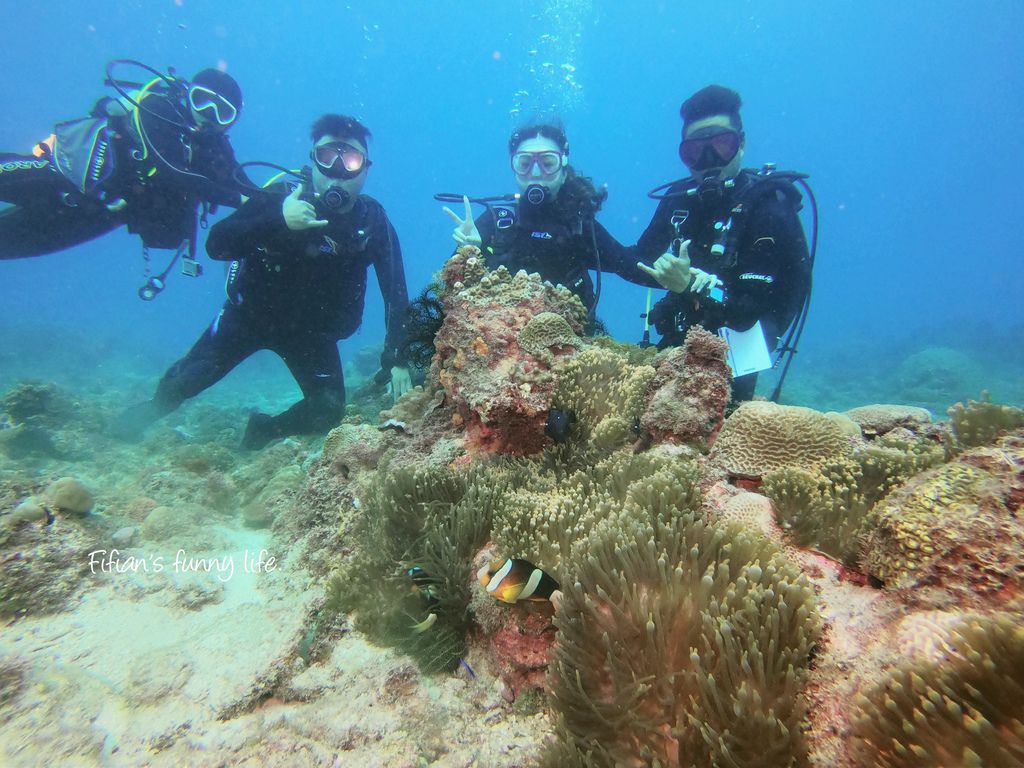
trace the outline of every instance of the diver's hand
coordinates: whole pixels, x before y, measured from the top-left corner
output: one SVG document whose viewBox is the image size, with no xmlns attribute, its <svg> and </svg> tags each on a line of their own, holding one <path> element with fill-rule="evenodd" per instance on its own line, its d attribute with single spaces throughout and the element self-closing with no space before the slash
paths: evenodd
<svg viewBox="0 0 1024 768">
<path fill-rule="evenodd" d="M 690 291 L 695 294 L 704 294 L 714 287 L 723 285 L 723 281 L 715 275 L 696 268 L 691 267 L 689 271 L 692 277 L 692 281 L 689 287 Z"/>
<path fill-rule="evenodd" d="M 690 285 L 690 259 L 688 253 L 688 246 L 691 240 L 685 240 L 680 244 L 679 255 L 677 256 L 668 251 L 659 257 L 654 263 L 653 268 L 640 262 L 636 263 L 638 268 L 655 279 L 666 290 L 676 293 L 684 293 Z"/>
<path fill-rule="evenodd" d="M 404 394 L 412 388 L 410 371 L 407 367 L 399 366 L 391 367 L 391 385 L 393 398 L 395 402 Z"/>
<path fill-rule="evenodd" d="M 465 220 L 461 218 L 446 206 L 442 210 L 453 219 L 457 226 L 453 232 L 453 236 L 458 246 L 469 245 L 480 247 L 482 243 L 482 239 L 475 224 L 472 213 L 472 207 L 467 195 L 464 196 L 465 214 Z"/>
<path fill-rule="evenodd" d="M 300 199 L 303 192 L 303 184 L 300 183 L 284 200 L 282 207 L 282 211 L 287 227 L 293 231 L 299 231 L 326 226 L 329 222 L 325 220 L 318 220 L 313 206 L 307 201 Z"/>
</svg>

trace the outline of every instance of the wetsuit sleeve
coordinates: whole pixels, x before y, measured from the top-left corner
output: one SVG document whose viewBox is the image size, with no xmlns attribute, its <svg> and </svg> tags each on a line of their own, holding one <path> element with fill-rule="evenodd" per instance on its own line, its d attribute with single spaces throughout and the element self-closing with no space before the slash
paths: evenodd
<svg viewBox="0 0 1024 768">
<path fill-rule="evenodd" d="M 383 298 L 385 313 L 385 335 L 384 350 L 381 356 L 381 367 L 387 370 L 394 366 L 407 364 L 400 351 L 405 339 L 408 309 L 408 296 L 400 243 L 396 232 L 381 208 L 377 232 L 371 241 L 373 264 Z"/>
<path fill-rule="evenodd" d="M 635 245 L 627 249 L 626 258 L 633 263 L 640 261 L 650 266 L 658 258 L 667 251 L 675 237 L 675 230 L 671 222 L 674 203 L 673 197 L 661 200 L 650 222 Z"/>
<path fill-rule="evenodd" d="M 781 334 L 792 320 L 799 308 L 807 291 L 810 272 L 808 246 L 798 215 L 799 196 L 794 190 L 789 193 L 777 189 L 767 194 L 754 208 L 746 225 L 735 271 L 726 284 L 726 302 L 721 308 L 723 324 L 741 330 L 748 328 L 760 318 L 768 335 Z"/>
<path fill-rule="evenodd" d="M 628 248 L 619 243 L 599 222 L 593 220 L 584 225 L 585 236 L 592 241 L 587 243 L 587 269 L 598 269 L 598 257 L 600 262 L 600 269 L 604 272 L 613 272 L 631 283 L 656 288 L 662 288 L 655 279 L 638 269 L 636 265 L 637 259 L 632 258 L 634 249 Z M 591 223 L 593 227 L 593 239 L 589 237 Z M 598 254 L 593 253 L 595 245 L 598 250 Z"/>
<path fill-rule="evenodd" d="M 273 238 L 285 235 L 288 231 L 282 211 L 283 196 L 278 193 L 256 194 L 231 215 L 213 225 L 206 240 L 206 251 L 213 260 L 229 261 L 246 258 Z"/>
</svg>

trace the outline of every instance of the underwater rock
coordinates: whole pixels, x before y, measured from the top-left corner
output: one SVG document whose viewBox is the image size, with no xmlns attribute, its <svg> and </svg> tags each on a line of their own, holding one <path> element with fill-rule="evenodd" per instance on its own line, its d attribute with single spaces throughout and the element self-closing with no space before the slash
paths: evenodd
<svg viewBox="0 0 1024 768">
<path fill-rule="evenodd" d="M 48 508 L 61 514 L 81 516 L 89 514 L 93 503 L 92 494 L 79 479 L 72 477 L 63 477 L 50 484 L 42 494 Z"/>
<path fill-rule="evenodd" d="M 897 428 L 905 428 L 915 433 L 933 422 L 930 413 L 926 408 L 894 404 L 874 404 L 855 408 L 846 411 L 845 415 L 857 423 L 866 436 L 876 436 L 883 435 Z"/>
<path fill-rule="evenodd" d="M 63 610 L 72 598 L 89 584 L 89 553 L 102 547 L 77 524 L 57 522 L 50 525 L 28 524 L 6 532 L 6 538 L 0 546 L 0 618 L 6 618 L 53 613 Z"/>
<path fill-rule="evenodd" d="M 444 323 L 435 338 L 436 353 L 431 366 L 431 379 L 439 383 L 457 412 L 459 426 L 464 426 L 468 444 L 479 450 L 523 455 L 536 452 L 548 443 L 543 431 L 556 383 L 551 370 L 564 358 L 574 355 L 576 348 L 564 340 L 583 331 L 586 312 L 578 298 L 563 287 L 556 287 L 522 271 L 512 277 L 504 267 L 483 275 L 474 283 L 461 267 L 480 257 L 478 249 L 461 247 L 442 272 L 458 273 L 460 279 L 449 282 L 441 298 L 445 306 Z M 528 349 L 522 344 L 522 335 L 532 321 L 536 332 L 527 334 Z M 560 332 L 552 336 L 547 332 L 557 324 L 552 315 L 561 318 Z M 543 314 L 546 319 L 539 325 L 534 321 Z M 548 341 L 552 346 L 539 346 Z"/>
<path fill-rule="evenodd" d="M 131 526 L 127 526 L 119 529 L 112 534 L 111 539 L 112 543 L 117 547 L 126 548 L 130 547 L 136 536 L 137 529 Z"/>
<path fill-rule="evenodd" d="M 42 501 L 33 496 L 26 499 L 19 504 L 10 514 L 0 518 L 5 526 L 10 527 L 17 527 L 23 523 L 44 521 L 48 520 L 50 516 L 45 507 Z"/>
<path fill-rule="evenodd" d="M 723 423 L 725 409 L 730 397 L 732 374 L 726 362 L 726 341 L 696 325 L 688 331 L 683 345 L 658 355 L 654 363 L 656 371 L 646 409 L 640 419 L 640 428 L 649 434 L 656 442 L 667 441 L 704 448 L 713 442 Z"/>
</svg>

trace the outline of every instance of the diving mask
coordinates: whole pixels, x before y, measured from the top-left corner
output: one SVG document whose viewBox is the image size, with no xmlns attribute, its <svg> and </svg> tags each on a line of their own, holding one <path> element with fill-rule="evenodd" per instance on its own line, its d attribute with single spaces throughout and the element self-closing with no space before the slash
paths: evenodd
<svg viewBox="0 0 1024 768">
<path fill-rule="evenodd" d="M 345 142 L 333 142 L 314 147 L 311 156 L 321 173 L 328 177 L 338 179 L 353 179 L 372 164 L 363 151 Z"/>
<path fill-rule="evenodd" d="M 237 119 L 238 113 L 236 106 L 220 94 L 201 85 L 192 85 L 188 91 L 188 102 L 190 107 L 205 118 L 214 121 L 222 127 L 230 125 Z"/>
<path fill-rule="evenodd" d="M 532 174 L 534 167 L 538 168 L 540 175 L 548 177 L 553 176 L 559 172 L 567 162 L 567 155 L 554 151 L 532 152 L 521 151 L 511 154 L 511 166 L 514 173 L 520 176 L 528 176 Z"/>
<path fill-rule="evenodd" d="M 701 171 L 711 168 L 719 168 L 727 165 L 736 157 L 742 143 L 742 134 L 734 130 L 728 129 L 704 135 L 699 135 L 709 129 L 703 129 L 682 141 L 679 147 L 679 157 L 687 167 L 695 171 Z"/>
</svg>

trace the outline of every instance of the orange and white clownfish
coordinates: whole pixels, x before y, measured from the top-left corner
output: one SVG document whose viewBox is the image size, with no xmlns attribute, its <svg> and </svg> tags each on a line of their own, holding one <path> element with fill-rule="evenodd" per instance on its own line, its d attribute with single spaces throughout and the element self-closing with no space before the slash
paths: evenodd
<svg viewBox="0 0 1024 768">
<path fill-rule="evenodd" d="M 503 602 L 510 603 L 527 600 L 532 601 L 542 601 L 549 600 L 554 592 L 560 588 L 558 582 L 542 570 L 526 560 L 509 558 L 503 561 L 496 560 L 489 565 L 480 568 L 476 575 L 488 594 Z"/>
</svg>

